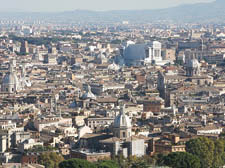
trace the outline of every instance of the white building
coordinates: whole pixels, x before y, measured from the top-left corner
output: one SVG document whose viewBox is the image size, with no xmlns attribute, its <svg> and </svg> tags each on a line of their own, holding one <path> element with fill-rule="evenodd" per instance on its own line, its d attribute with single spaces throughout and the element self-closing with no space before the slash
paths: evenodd
<svg viewBox="0 0 225 168">
<path fill-rule="evenodd" d="M 79 128 L 78 131 L 78 138 L 82 137 L 84 135 L 89 133 L 93 133 L 92 129 L 89 127 L 85 125 L 85 126 Z"/>
<path fill-rule="evenodd" d="M 211 126 L 205 126 L 207 127 L 194 128 L 193 131 L 198 135 L 210 135 L 208 134 L 219 135 L 221 132 L 222 134 L 223 129 L 221 127 Z"/>
<path fill-rule="evenodd" d="M 24 152 L 26 150 L 33 148 L 35 146 L 43 146 L 43 142 L 37 142 L 33 139 L 28 139 L 18 145 L 18 149 L 20 152 Z"/>
<path fill-rule="evenodd" d="M 4 153 L 5 152 L 9 149 L 11 148 L 15 148 L 18 144 L 30 138 L 30 134 L 29 132 L 25 132 L 23 127 L 19 127 L 21 128 L 8 128 L 4 130 L 3 129 L 0 133 L 0 153 Z"/>
<path fill-rule="evenodd" d="M 72 118 L 64 118 L 58 117 L 60 118 L 49 118 L 42 120 L 38 120 L 34 121 L 34 126 L 39 132 L 42 131 L 43 128 L 52 126 L 59 127 L 59 126 L 72 127 Z"/>
<path fill-rule="evenodd" d="M 147 47 L 146 57 L 145 62 L 148 62 L 149 63 L 162 61 L 161 48 L 162 47 L 161 43 L 157 41 L 154 41 L 150 43 Z"/>
<path fill-rule="evenodd" d="M 3 120 L 1 121 L 0 122 L 0 129 L 3 130 L 15 129 L 16 127 L 16 123 L 15 123 L 10 120 Z"/>
<path fill-rule="evenodd" d="M 138 65 L 149 64 L 164 65 L 168 63 L 173 63 L 169 60 L 163 60 L 162 55 L 162 45 L 160 42 L 156 41 L 151 42 L 147 44 L 135 44 L 134 42 L 130 41 L 128 41 L 121 49 L 121 56 L 122 56 L 124 60 L 124 63 L 129 66 L 136 66 Z M 119 61 L 119 62 L 123 62 L 123 61 Z"/>
</svg>

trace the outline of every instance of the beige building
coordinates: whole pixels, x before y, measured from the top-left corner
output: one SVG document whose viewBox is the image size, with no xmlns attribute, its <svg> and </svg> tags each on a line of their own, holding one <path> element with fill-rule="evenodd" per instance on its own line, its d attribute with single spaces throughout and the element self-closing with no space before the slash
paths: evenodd
<svg viewBox="0 0 225 168">
<path fill-rule="evenodd" d="M 176 59 L 176 49 L 172 48 L 170 49 L 162 49 L 162 56 L 164 60 L 166 60 L 175 61 Z"/>
<path fill-rule="evenodd" d="M 77 158 L 86 160 L 90 162 L 96 162 L 100 160 L 104 160 L 111 159 L 111 155 L 110 152 L 98 152 L 82 151 L 73 151 L 72 149 L 71 154 L 71 158 Z"/>
</svg>

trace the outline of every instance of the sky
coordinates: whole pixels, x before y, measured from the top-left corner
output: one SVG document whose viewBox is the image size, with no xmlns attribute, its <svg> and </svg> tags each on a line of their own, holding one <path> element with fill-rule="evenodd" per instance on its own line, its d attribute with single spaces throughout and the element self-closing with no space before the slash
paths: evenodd
<svg viewBox="0 0 225 168">
<path fill-rule="evenodd" d="M 175 6 L 183 4 L 197 3 L 202 2 L 211 2 L 215 0 L 0 0 L 0 11 L 12 11 L 45 12 L 66 11 L 77 10 L 75 9 L 90 10 L 104 11 L 107 10 L 129 10 L 134 9 L 138 10 L 143 9 L 153 9 L 166 8 Z"/>
</svg>

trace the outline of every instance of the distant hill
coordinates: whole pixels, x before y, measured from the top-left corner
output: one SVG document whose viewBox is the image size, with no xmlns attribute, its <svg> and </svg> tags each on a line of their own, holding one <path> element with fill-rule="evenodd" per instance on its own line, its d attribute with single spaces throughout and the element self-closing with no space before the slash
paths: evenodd
<svg viewBox="0 0 225 168">
<path fill-rule="evenodd" d="M 16 18 L 31 19 L 36 19 L 57 21 L 66 22 L 91 22 L 95 23 L 104 22 L 120 22 L 126 20 L 132 22 L 156 22 L 169 21 L 179 23 L 187 22 L 210 23 L 225 23 L 225 0 L 217 0 L 210 3 L 205 3 L 189 4 L 165 9 L 147 10 L 129 10 L 107 11 L 98 11 L 78 10 L 65 12 L 51 13 L 26 13 L 18 12 L 14 13 L 10 12 L 0 12 L 0 18 L 7 18 L 12 19 Z"/>
</svg>

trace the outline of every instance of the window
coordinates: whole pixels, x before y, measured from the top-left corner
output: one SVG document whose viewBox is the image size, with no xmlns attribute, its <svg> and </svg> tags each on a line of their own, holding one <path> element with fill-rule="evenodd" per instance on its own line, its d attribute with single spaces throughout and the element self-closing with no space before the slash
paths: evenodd
<svg viewBox="0 0 225 168">
<path fill-rule="evenodd" d="M 125 119 L 123 115 L 122 120 L 122 124 L 125 125 Z"/>
<path fill-rule="evenodd" d="M 154 56 L 156 57 L 160 57 L 160 51 L 156 49 L 154 51 Z"/>
<path fill-rule="evenodd" d="M 125 132 L 123 132 L 123 136 L 125 139 L 126 135 Z"/>
<path fill-rule="evenodd" d="M 151 49 L 146 49 L 146 58 L 149 58 L 149 50 Z"/>
</svg>

